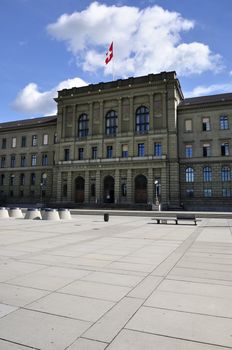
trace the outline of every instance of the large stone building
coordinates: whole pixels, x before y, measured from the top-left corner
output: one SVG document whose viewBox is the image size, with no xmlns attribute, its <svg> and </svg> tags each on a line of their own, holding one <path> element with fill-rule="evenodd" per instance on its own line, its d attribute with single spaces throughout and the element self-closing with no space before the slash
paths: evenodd
<svg viewBox="0 0 232 350">
<path fill-rule="evenodd" d="M 176 208 L 183 206 L 187 209 L 223 209 L 230 210 L 232 202 L 231 183 L 231 142 L 232 94 L 221 95 L 184 99 L 179 82 L 174 72 L 162 72 L 141 77 L 91 85 L 79 88 L 65 89 L 58 92 L 57 103 L 57 116 L 46 117 L 0 124 L 0 187 L 1 203 L 45 203 L 50 205 L 139 207 L 153 204 L 156 209 L 160 203 L 163 208 Z"/>
</svg>

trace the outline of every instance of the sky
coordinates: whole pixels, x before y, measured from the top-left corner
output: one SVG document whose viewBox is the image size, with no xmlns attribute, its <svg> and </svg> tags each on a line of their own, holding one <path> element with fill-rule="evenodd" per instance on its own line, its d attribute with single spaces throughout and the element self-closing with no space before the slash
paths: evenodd
<svg viewBox="0 0 232 350">
<path fill-rule="evenodd" d="M 81 86 L 94 83 L 109 81 L 113 79 L 113 69 L 115 79 L 173 70 L 176 71 L 185 97 L 232 92 L 232 47 L 231 42 L 232 0 L 125 0 L 113 1 L 61 0 L 0 0 L 0 41 L 1 45 L 0 62 L 0 122 L 10 121 L 56 114 L 56 104 L 53 99 L 61 89 Z M 107 66 L 104 62 L 106 53 L 112 40 L 114 44 L 114 59 Z"/>
</svg>

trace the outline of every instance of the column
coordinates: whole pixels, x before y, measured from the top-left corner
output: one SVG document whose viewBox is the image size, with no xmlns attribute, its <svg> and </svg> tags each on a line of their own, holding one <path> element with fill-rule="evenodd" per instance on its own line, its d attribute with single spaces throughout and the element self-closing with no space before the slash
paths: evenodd
<svg viewBox="0 0 232 350">
<path fill-rule="evenodd" d="M 148 202 L 150 203 L 154 203 L 154 194 L 153 187 L 154 189 L 153 176 L 153 170 L 154 169 L 150 168 L 148 170 L 148 184 L 147 188 L 148 192 Z"/>
<path fill-rule="evenodd" d="M 90 187 L 89 175 L 89 171 L 87 171 L 89 170 L 85 171 L 85 203 L 89 203 L 89 199 Z"/>
<path fill-rule="evenodd" d="M 154 129 L 154 96 L 152 92 L 149 97 L 150 97 L 150 119 L 149 117 L 150 121 L 149 119 L 150 126 L 149 124 L 149 129 L 152 130 Z"/>
<path fill-rule="evenodd" d="M 96 173 L 96 203 L 100 203 L 101 201 L 102 196 L 101 195 L 101 179 L 100 170 L 97 170 Z"/>
<path fill-rule="evenodd" d="M 105 119 L 103 113 L 104 113 L 103 106 L 103 101 L 101 101 L 103 100 L 99 101 L 100 109 L 100 126 L 101 134 L 104 135 L 105 133 Z"/>
<path fill-rule="evenodd" d="M 61 198 L 62 188 L 61 189 L 62 183 L 62 175 L 61 171 L 57 173 L 56 173 L 54 177 L 54 182 L 53 186 L 54 190 L 54 195 L 55 193 L 55 187 L 56 189 L 56 196 L 55 201 L 60 202 L 61 202 Z"/>
<path fill-rule="evenodd" d="M 132 186 L 132 173 L 131 169 L 128 169 L 127 172 L 127 201 L 132 204 L 133 202 Z"/>
<path fill-rule="evenodd" d="M 130 117 L 129 124 L 130 122 L 129 132 L 132 132 L 133 134 L 134 130 L 134 123 L 135 125 L 134 120 L 135 122 L 133 107 L 133 97 L 132 95 L 129 99 L 130 109 Z"/>
<path fill-rule="evenodd" d="M 118 100 L 118 134 L 121 134 L 121 130 L 122 116 L 122 102 L 120 97 Z"/>
<path fill-rule="evenodd" d="M 72 172 L 70 171 L 68 171 L 67 180 L 67 201 L 70 202 L 72 201 Z"/>
<path fill-rule="evenodd" d="M 115 198 L 115 202 L 117 205 L 120 201 L 120 173 L 119 169 L 116 169 L 115 172 L 115 179 L 114 177 L 115 182 L 114 187 Z"/>
</svg>

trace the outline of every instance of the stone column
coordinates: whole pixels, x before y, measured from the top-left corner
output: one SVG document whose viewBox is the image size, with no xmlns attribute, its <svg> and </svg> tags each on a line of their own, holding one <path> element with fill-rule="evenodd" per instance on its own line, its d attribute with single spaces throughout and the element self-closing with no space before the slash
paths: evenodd
<svg viewBox="0 0 232 350">
<path fill-rule="evenodd" d="M 122 102 L 120 97 L 118 100 L 118 134 L 121 134 L 121 130 L 122 114 Z"/>
<path fill-rule="evenodd" d="M 150 115 L 149 122 L 149 130 L 153 130 L 154 128 L 154 96 L 152 92 L 149 97 L 150 99 L 150 112 L 149 117 Z"/>
<path fill-rule="evenodd" d="M 132 95 L 129 99 L 130 107 L 130 115 L 129 124 L 130 122 L 129 132 L 132 132 L 133 134 L 134 130 L 135 120 L 133 106 L 133 97 Z"/>
<path fill-rule="evenodd" d="M 117 205 L 120 201 L 120 173 L 119 169 L 116 169 L 115 172 L 115 178 L 114 176 L 115 182 L 114 190 L 115 194 L 115 202 Z"/>
<path fill-rule="evenodd" d="M 85 203 L 89 203 L 90 186 L 89 175 L 89 171 L 87 171 L 89 170 L 85 171 Z"/>
<path fill-rule="evenodd" d="M 97 203 L 99 203 L 103 200 L 100 199 L 102 199 L 101 190 L 101 177 L 100 170 L 97 170 L 96 173 L 96 199 Z"/>
<path fill-rule="evenodd" d="M 150 168 L 148 170 L 148 182 L 147 186 L 148 194 L 148 202 L 150 203 L 154 203 L 154 194 L 153 187 L 154 189 L 153 178 L 153 170 L 154 169 Z"/>
<path fill-rule="evenodd" d="M 92 137 L 93 133 L 93 103 L 89 103 L 89 135 L 91 135 Z"/>
<path fill-rule="evenodd" d="M 55 187 L 56 189 L 56 196 L 55 201 L 60 202 L 61 202 L 61 198 L 62 190 L 61 185 L 62 187 L 62 173 L 60 170 L 59 172 L 55 174 L 54 179 L 53 187 L 54 191 L 55 194 Z"/>
<path fill-rule="evenodd" d="M 105 119 L 103 114 L 104 112 L 103 105 L 103 101 L 101 101 L 103 100 L 99 101 L 100 107 L 100 126 L 101 134 L 104 135 L 105 133 Z"/>
<path fill-rule="evenodd" d="M 127 172 L 127 200 L 131 205 L 133 202 L 132 186 L 132 173 L 131 169 L 128 169 Z"/>
<path fill-rule="evenodd" d="M 72 191 L 72 172 L 70 171 L 68 171 L 67 180 L 67 201 L 70 202 L 73 200 Z"/>
</svg>

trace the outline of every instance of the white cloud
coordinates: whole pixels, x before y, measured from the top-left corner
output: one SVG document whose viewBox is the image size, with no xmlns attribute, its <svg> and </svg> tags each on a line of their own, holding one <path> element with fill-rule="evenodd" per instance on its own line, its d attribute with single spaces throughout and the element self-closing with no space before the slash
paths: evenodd
<svg viewBox="0 0 232 350">
<path fill-rule="evenodd" d="M 193 97 L 209 95 L 216 94 L 227 93 L 232 91 L 232 83 L 227 83 L 225 84 L 215 84 L 207 86 L 199 86 L 195 87 L 192 91 L 186 92 L 184 93 L 185 97 Z"/>
<path fill-rule="evenodd" d="M 198 42 L 183 43 L 181 39 L 181 34 L 194 28 L 195 22 L 184 18 L 178 13 L 165 10 L 161 7 L 156 5 L 142 9 L 136 7 L 124 6 L 108 6 L 94 1 L 91 5 L 81 12 L 75 12 L 69 15 L 64 13 L 55 23 L 50 24 L 47 29 L 51 36 L 56 39 L 65 42 L 69 51 L 76 57 L 77 64 L 87 71 L 96 71 L 103 68 L 105 74 L 111 74 L 112 69 L 112 65 L 104 66 L 105 53 L 112 40 L 114 41 L 115 50 L 114 65 L 114 69 L 117 76 L 124 77 L 130 75 L 139 75 L 166 70 L 176 70 L 179 75 L 198 74 L 208 70 L 219 71 L 221 67 L 221 59 L 220 55 L 212 53 L 209 47 L 205 44 Z"/>
<path fill-rule="evenodd" d="M 23 88 L 18 94 L 13 104 L 14 109 L 20 112 L 27 113 L 25 114 L 47 115 L 56 114 L 56 102 L 52 99 L 57 96 L 57 91 L 65 88 L 69 88 L 83 86 L 88 84 L 80 78 L 72 78 L 74 79 L 69 79 L 61 82 L 56 86 L 50 90 L 43 92 L 39 91 L 38 85 L 34 83 L 30 83 Z"/>
</svg>

